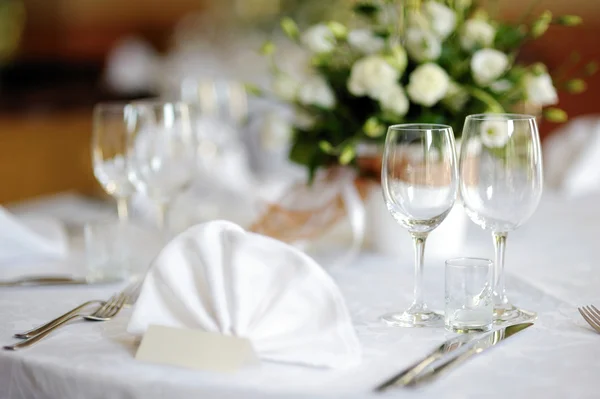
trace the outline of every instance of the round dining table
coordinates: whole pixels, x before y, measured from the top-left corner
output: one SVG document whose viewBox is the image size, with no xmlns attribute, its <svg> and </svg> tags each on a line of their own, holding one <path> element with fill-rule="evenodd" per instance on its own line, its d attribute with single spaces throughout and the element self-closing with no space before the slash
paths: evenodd
<svg viewBox="0 0 600 399">
<path fill-rule="evenodd" d="M 418 360 L 453 335 L 441 328 L 398 328 L 385 325 L 378 318 L 384 313 L 405 308 L 411 301 L 413 282 L 412 253 L 396 259 L 366 250 L 342 268 L 329 269 L 326 257 L 317 259 L 331 274 L 343 293 L 363 350 L 362 362 L 356 367 L 335 370 L 266 362 L 230 373 L 217 373 L 142 362 L 135 359 L 137 340 L 126 332 L 130 309 L 124 309 L 114 320 L 103 322 L 80 321 L 70 324 L 34 346 L 18 351 L 0 350 L 0 399 L 52 398 L 56 399 L 131 398 L 147 399 L 162 398 L 307 398 L 324 397 L 367 398 L 383 396 L 411 398 L 600 398 L 600 335 L 585 322 L 576 308 L 593 304 L 600 306 L 600 195 L 571 199 L 546 192 L 534 217 L 508 236 L 506 257 L 507 289 L 512 302 L 525 309 L 538 312 L 533 326 L 477 355 L 438 378 L 414 388 L 394 388 L 382 393 L 374 392 L 376 386 Z M 0 345 L 14 344 L 13 334 L 43 323 L 87 300 L 106 299 L 123 288 L 124 283 L 97 285 L 0 288 Z M 82 271 L 83 258 L 75 253 L 64 260 L 0 266 L 0 278 L 5 279 L 29 273 L 76 273 Z M 444 309 L 444 259 L 426 257 L 425 294 L 434 309 Z M 492 237 L 472 223 L 461 255 L 493 258 Z M 50 207 L 42 200 L 14 209 L 19 212 L 56 215 L 58 199 L 54 198 Z M 76 205 L 66 206 L 69 215 L 89 215 L 85 200 L 78 200 Z"/>
</svg>

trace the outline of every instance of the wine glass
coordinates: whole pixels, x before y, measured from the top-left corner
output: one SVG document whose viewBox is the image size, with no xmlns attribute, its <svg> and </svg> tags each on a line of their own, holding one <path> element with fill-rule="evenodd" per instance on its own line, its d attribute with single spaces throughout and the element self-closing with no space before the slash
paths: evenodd
<svg viewBox="0 0 600 399">
<path fill-rule="evenodd" d="M 130 111 L 126 103 L 99 103 L 94 107 L 93 116 L 93 128 L 91 144 L 92 161 L 94 174 L 96 178 L 106 192 L 116 199 L 119 220 L 125 223 L 128 219 L 128 200 L 135 190 L 128 178 L 127 168 L 128 130 L 127 119 Z"/>
<path fill-rule="evenodd" d="M 527 319 L 535 317 L 535 313 L 516 308 L 509 301 L 505 293 L 504 270 L 504 258 L 507 234 L 527 221 L 537 208 L 541 197 L 543 186 L 541 146 L 535 116 L 514 114 L 479 114 L 467 116 L 464 126 L 460 162 L 460 191 L 467 213 L 472 221 L 484 229 L 492 232 L 495 249 L 494 280 L 494 288 L 493 295 L 495 320 L 499 322 L 521 318 Z"/>
<path fill-rule="evenodd" d="M 128 171 L 129 179 L 138 190 L 154 201 L 158 209 L 158 227 L 167 234 L 166 217 L 168 205 L 174 197 L 187 188 L 191 183 L 197 172 L 196 155 L 198 149 L 196 135 L 193 128 L 190 110 L 187 104 L 179 102 L 144 101 L 131 104 L 132 112 L 128 159 Z"/>
<path fill-rule="evenodd" d="M 415 251 L 415 274 L 414 299 L 410 308 L 401 313 L 392 313 L 382 316 L 382 320 L 390 325 L 406 327 L 436 326 L 441 324 L 444 318 L 439 313 L 429 310 L 423 298 L 422 281 L 424 250 L 427 237 L 445 218 L 453 207 L 458 192 L 458 172 L 453 132 L 451 126 L 432 124 L 407 124 L 390 126 L 388 130 L 384 150 L 382 172 L 382 186 L 384 199 L 388 209 L 396 221 L 410 233 L 413 239 Z"/>
</svg>

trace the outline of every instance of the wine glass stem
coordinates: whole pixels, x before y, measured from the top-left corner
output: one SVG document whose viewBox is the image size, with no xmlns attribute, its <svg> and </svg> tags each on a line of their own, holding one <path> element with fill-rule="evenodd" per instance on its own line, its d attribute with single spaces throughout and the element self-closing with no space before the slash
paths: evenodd
<svg viewBox="0 0 600 399">
<path fill-rule="evenodd" d="M 422 286 L 423 277 L 424 257 L 425 241 L 426 243 L 427 234 L 412 234 L 415 252 L 415 262 L 414 295 L 413 306 L 423 307 L 424 305 Z"/>
<path fill-rule="evenodd" d="M 118 218 L 121 223 L 126 223 L 129 219 L 128 198 L 124 197 L 119 197 L 121 198 L 117 198 L 117 208 Z"/>
<path fill-rule="evenodd" d="M 495 307 L 502 307 L 509 303 L 505 293 L 504 272 L 504 264 L 507 233 L 503 232 L 493 232 L 495 253 L 494 272 L 494 288 L 493 293 Z"/>
</svg>

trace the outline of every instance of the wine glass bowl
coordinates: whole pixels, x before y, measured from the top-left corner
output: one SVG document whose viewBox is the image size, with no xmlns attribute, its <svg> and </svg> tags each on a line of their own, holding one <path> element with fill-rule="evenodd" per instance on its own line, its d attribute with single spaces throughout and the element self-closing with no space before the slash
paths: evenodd
<svg viewBox="0 0 600 399">
<path fill-rule="evenodd" d="M 130 110 L 126 103 L 99 103 L 94 107 L 93 116 L 93 128 L 91 144 L 92 163 L 94 175 L 107 194 L 117 199 L 119 219 L 123 222 L 128 219 L 128 200 L 135 190 L 128 178 L 127 165 L 128 139 L 128 120 Z"/>
<path fill-rule="evenodd" d="M 460 159 L 460 191 L 466 212 L 472 221 L 484 229 L 493 232 L 496 256 L 494 270 L 494 296 L 496 319 L 502 321 L 510 320 L 520 316 L 530 316 L 531 312 L 525 312 L 513 307 L 506 297 L 504 285 L 504 249 L 508 232 L 515 230 L 528 220 L 535 211 L 540 201 L 543 189 L 543 180 L 541 146 L 535 116 L 515 114 L 478 114 L 467 117 L 463 131 Z"/>
<path fill-rule="evenodd" d="M 387 132 L 382 167 L 382 187 L 384 200 L 388 209 L 395 220 L 411 234 L 415 245 L 415 280 L 414 301 L 406 312 L 386 314 L 382 318 L 387 324 L 406 327 L 430 326 L 441 324 L 442 318 L 440 314 L 430 311 L 424 301 L 422 294 L 422 274 L 424 249 L 426 238 L 445 218 L 452 208 L 458 192 L 458 173 L 453 133 L 451 127 L 444 125 L 421 124 L 392 125 Z"/>
<path fill-rule="evenodd" d="M 189 108 L 185 103 L 153 102 L 138 102 L 131 105 L 134 115 L 131 122 L 132 130 L 129 148 L 128 178 L 138 190 L 156 203 L 159 209 L 159 227 L 164 228 L 166 207 L 173 198 L 188 187 L 192 182 L 197 172 L 196 154 L 198 149 L 196 135 L 192 126 L 192 122 Z"/>
</svg>

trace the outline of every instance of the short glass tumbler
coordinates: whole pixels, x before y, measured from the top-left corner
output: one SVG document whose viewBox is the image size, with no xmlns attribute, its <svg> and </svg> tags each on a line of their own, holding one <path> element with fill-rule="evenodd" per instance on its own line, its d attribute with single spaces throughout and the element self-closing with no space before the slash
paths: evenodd
<svg viewBox="0 0 600 399">
<path fill-rule="evenodd" d="M 487 259 L 473 258 L 457 258 L 446 261 L 445 276 L 445 326 L 447 330 L 460 333 L 489 331 L 493 323 L 493 302 L 492 293 L 493 271 L 493 262 Z"/>
<path fill-rule="evenodd" d="M 131 268 L 131 257 L 129 245 L 129 240 L 127 236 L 127 224 L 119 223 L 112 221 L 100 221 L 86 224 L 84 228 L 87 274 L 86 278 L 90 281 L 118 280 L 128 278 Z"/>
</svg>

